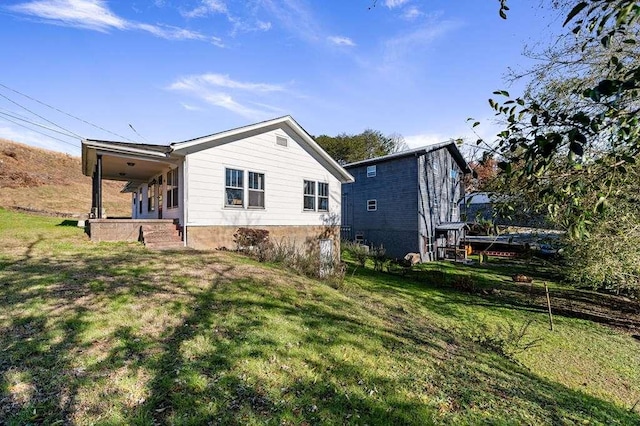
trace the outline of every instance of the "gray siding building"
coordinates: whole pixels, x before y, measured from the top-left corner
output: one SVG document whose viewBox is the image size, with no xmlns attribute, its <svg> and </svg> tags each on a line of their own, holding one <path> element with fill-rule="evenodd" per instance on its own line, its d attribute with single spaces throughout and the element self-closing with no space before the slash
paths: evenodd
<svg viewBox="0 0 640 426">
<path fill-rule="evenodd" d="M 455 238 L 460 227 L 458 203 L 464 196 L 462 180 L 463 174 L 469 172 L 469 168 L 454 142 L 447 142 L 349 164 L 344 167 L 354 176 L 355 182 L 342 186 L 342 225 L 350 239 L 362 240 L 372 246 L 384 246 L 388 256 L 401 257 L 411 252 L 420 253 L 421 261 L 429 261 L 440 257 L 438 249 L 456 244 Z"/>
</svg>

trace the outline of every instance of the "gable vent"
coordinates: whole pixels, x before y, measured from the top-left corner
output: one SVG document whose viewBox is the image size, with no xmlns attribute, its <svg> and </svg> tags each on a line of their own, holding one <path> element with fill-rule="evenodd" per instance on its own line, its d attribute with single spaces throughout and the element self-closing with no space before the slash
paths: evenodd
<svg viewBox="0 0 640 426">
<path fill-rule="evenodd" d="M 288 139 L 284 137 L 280 136 L 276 136 L 276 144 L 280 146 L 287 147 L 288 145 Z"/>
</svg>

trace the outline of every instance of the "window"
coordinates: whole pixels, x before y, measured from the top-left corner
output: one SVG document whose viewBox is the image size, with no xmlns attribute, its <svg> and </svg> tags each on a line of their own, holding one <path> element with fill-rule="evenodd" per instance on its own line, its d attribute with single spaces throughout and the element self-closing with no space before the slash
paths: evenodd
<svg viewBox="0 0 640 426">
<path fill-rule="evenodd" d="M 310 181 L 304 180 L 304 210 L 308 210 L 315 211 L 315 187 L 316 183 L 314 181 Z"/>
<path fill-rule="evenodd" d="M 244 207 L 244 170 L 230 169 L 226 169 L 225 198 L 225 206 L 230 207 Z"/>
<path fill-rule="evenodd" d="M 248 208 L 265 208 L 265 193 L 264 178 L 264 174 L 260 173 L 253 172 L 249 172 L 248 181 Z"/>
<path fill-rule="evenodd" d="M 285 137 L 280 136 L 276 136 L 276 144 L 283 147 L 287 147 L 288 145 L 288 139 Z"/>
<path fill-rule="evenodd" d="M 152 183 L 148 185 L 147 190 L 147 212 L 151 212 L 155 210 L 155 185 L 156 184 Z"/>
<path fill-rule="evenodd" d="M 318 211 L 329 211 L 329 194 L 328 183 L 324 183 L 318 182 Z"/>
<path fill-rule="evenodd" d="M 143 200 L 143 192 L 141 187 L 138 196 L 138 213 L 141 214 L 142 214 L 142 209 L 143 203 L 142 198 Z"/>
<path fill-rule="evenodd" d="M 174 169 L 167 172 L 166 186 L 167 190 L 166 189 L 167 208 L 176 208 L 179 206 L 178 193 L 178 169 Z"/>
<path fill-rule="evenodd" d="M 368 178 L 373 177 L 375 177 L 377 173 L 377 166 L 375 165 L 371 165 L 373 166 L 367 166 L 367 176 Z"/>
<path fill-rule="evenodd" d="M 377 200 L 375 199 L 370 199 L 372 200 L 367 200 L 367 211 L 376 211 L 377 209 Z"/>
</svg>

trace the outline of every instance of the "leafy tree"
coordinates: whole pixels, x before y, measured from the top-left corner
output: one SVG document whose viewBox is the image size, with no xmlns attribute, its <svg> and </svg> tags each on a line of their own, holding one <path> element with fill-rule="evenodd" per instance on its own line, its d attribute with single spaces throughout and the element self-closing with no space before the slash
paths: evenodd
<svg viewBox="0 0 640 426">
<path fill-rule="evenodd" d="M 575 239 L 587 234 L 595 217 L 603 212 L 627 178 L 626 171 L 640 152 L 640 127 L 638 121 L 638 91 L 640 87 L 640 69 L 636 44 L 640 6 L 629 0 L 597 0 L 589 2 L 579 2 L 568 13 L 565 24 L 572 27 L 571 33 L 579 36 L 570 61 L 552 64 L 545 72 L 540 89 L 530 91 L 524 96 L 512 99 L 506 91 L 495 92 L 505 99 L 501 101 L 489 100 L 490 104 L 505 123 L 505 129 L 499 134 L 498 149 L 504 160 L 499 163 L 504 180 L 513 180 L 522 191 L 535 192 L 540 205 L 546 206 L 550 216 L 566 227 Z M 555 76 L 550 70 L 560 71 Z"/>
<path fill-rule="evenodd" d="M 488 101 L 504 122 L 504 129 L 499 135 L 497 150 L 502 160 L 499 164 L 501 172 L 492 184 L 503 192 L 517 195 L 514 199 L 525 200 L 523 208 L 534 210 L 544 208 L 554 223 L 568 230 L 565 276 L 575 283 L 593 287 L 640 295 L 640 265 L 636 251 L 640 243 L 640 216 L 638 212 L 640 185 L 640 169 L 636 162 L 640 149 L 640 124 L 637 117 L 640 110 L 640 49 L 637 42 L 640 31 L 640 5 L 630 0 L 598 0 L 574 4 L 566 1 L 555 2 L 567 11 L 565 23 L 572 31 L 562 35 L 552 47 L 535 54 L 543 62 L 525 75 L 533 78 L 523 97 L 511 98 L 506 91 L 495 92 L 503 99 Z"/>
<path fill-rule="evenodd" d="M 408 148 L 402 136 L 398 134 L 393 134 L 389 136 L 385 136 L 382 132 L 374 130 L 368 129 L 359 134 L 353 135 L 343 133 L 333 137 L 325 135 L 321 135 L 314 138 L 320 146 L 339 163 L 344 164 L 382 156 L 405 150 Z"/>
<path fill-rule="evenodd" d="M 465 188 L 465 193 L 469 194 L 471 193 L 490 190 L 489 184 L 496 179 L 498 171 L 497 163 L 498 162 L 493 154 L 485 151 L 483 154 L 481 159 L 469 161 L 469 167 L 473 173 L 467 174 L 463 177 L 463 181 Z"/>
</svg>

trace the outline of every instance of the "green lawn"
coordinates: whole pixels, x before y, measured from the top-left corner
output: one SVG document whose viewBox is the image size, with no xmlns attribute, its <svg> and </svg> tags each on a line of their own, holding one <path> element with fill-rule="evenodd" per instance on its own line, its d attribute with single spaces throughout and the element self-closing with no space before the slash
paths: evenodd
<svg viewBox="0 0 640 426">
<path fill-rule="evenodd" d="M 640 424 L 639 408 L 630 409 L 640 398 L 640 342 L 632 336 L 587 320 L 555 315 L 556 331 L 549 332 L 545 311 L 509 295 L 505 278 L 513 268 L 432 264 L 405 277 L 350 266 L 344 284 L 338 289 L 269 265 L 263 265 L 233 253 L 149 252 L 138 244 L 91 244 L 81 230 L 58 219 L 0 212 L 0 423 L 17 424 L 204 424 L 562 424 Z M 462 274 L 484 288 L 499 288 L 500 292 L 469 294 L 448 288 Z M 525 324 L 529 324 L 523 339 L 513 337 Z M 526 342 L 536 342 L 533 348 L 520 351 Z M 547 271 L 529 266 L 541 275 Z"/>
</svg>

